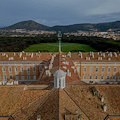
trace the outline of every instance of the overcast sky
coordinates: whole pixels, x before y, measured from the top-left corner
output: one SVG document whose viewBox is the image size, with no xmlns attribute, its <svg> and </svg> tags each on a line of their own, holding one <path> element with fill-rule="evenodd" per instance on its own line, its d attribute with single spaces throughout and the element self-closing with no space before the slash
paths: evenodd
<svg viewBox="0 0 120 120">
<path fill-rule="evenodd" d="M 0 0 L 0 26 L 6 26 L 11 25 L 17 22 L 22 21 L 29 20 L 33 20 L 42 24 L 50 26 L 59 25 L 65 25 L 83 23 L 96 23 L 103 22 L 120 20 L 120 0 Z"/>
</svg>

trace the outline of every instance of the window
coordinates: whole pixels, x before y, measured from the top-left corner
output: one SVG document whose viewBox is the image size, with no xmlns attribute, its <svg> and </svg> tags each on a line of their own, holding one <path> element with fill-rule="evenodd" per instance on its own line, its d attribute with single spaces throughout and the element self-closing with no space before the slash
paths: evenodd
<svg viewBox="0 0 120 120">
<path fill-rule="evenodd" d="M 90 68 L 90 72 L 92 72 L 93 68 L 91 66 Z"/>
<path fill-rule="evenodd" d="M 98 72 L 98 67 L 96 67 L 96 72 Z"/>
<path fill-rule="evenodd" d="M 117 76 L 113 75 L 112 78 L 115 79 L 116 77 Z"/>
<path fill-rule="evenodd" d="M 34 73 L 36 71 L 36 67 L 34 65 L 33 70 Z"/>
<path fill-rule="evenodd" d="M 101 75 L 101 79 L 104 79 L 103 75 Z"/>
<path fill-rule="evenodd" d="M 3 74 L 3 79 L 6 80 L 7 79 L 5 74 L 4 76 Z"/>
<path fill-rule="evenodd" d="M 110 67 L 108 67 L 108 72 L 110 72 Z"/>
<path fill-rule="evenodd" d="M 2 71 L 5 72 L 6 71 L 5 67 L 2 67 Z"/>
<path fill-rule="evenodd" d="M 24 70 L 23 66 L 22 68 L 21 66 L 21 72 L 25 71 Z"/>
<path fill-rule="evenodd" d="M 10 73 L 12 70 L 12 68 L 11 67 L 8 68 L 9 70 Z"/>
<path fill-rule="evenodd" d="M 96 74 L 95 79 L 98 79 L 98 76 Z"/>
<path fill-rule="evenodd" d="M 86 79 L 86 75 L 83 75 L 83 79 Z"/>
<path fill-rule="evenodd" d="M 19 78 L 19 76 L 17 75 L 15 75 L 15 79 L 18 80 Z"/>
<path fill-rule="evenodd" d="M 87 70 L 85 66 L 84 68 L 84 72 L 88 71 Z"/>
<path fill-rule="evenodd" d="M 27 79 L 30 80 L 30 75 L 29 76 L 28 74 Z"/>
<path fill-rule="evenodd" d="M 24 80 L 24 75 L 22 75 L 21 78 L 21 80 Z"/>
<path fill-rule="evenodd" d="M 114 72 L 116 72 L 116 67 L 114 67 Z"/>
<path fill-rule="evenodd" d="M 27 67 L 27 72 L 31 71 L 30 70 L 30 67 Z"/>
<path fill-rule="evenodd" d="M 90 75 L 89 78 L 92 79 L 92 75 Z"/>
<path fill-rule="evenodd" d="M 33 79 L 36 80 L 36 76 L 34 74 Z"/>
<path fill-rule="evenodd" d="M 15 72 L 19 71 L 18 70 L 16 66 L 15 68 Z"/>
<path fill-rule="evenodd" d="M 42 70 L 42 66 L 40 66 L 40 73 Z"/>
<path fill-rule="evenodd" d="M 102 67 L 101 71 L 104 72 L 104 67 Z"/>
<path fill-rule="evenodd" d="M 12 79 L 12 75 L 11 74 L 9 78 Z"/>
<path fill-rule="evenodd" d="M 109 79 L 109 75 L 107 75 L 107 79 Z"/>
<path fill-rule="evenodd" d="M 120 75 L 119 74 L 118 79 L 120 79 Z"/>
</svg>

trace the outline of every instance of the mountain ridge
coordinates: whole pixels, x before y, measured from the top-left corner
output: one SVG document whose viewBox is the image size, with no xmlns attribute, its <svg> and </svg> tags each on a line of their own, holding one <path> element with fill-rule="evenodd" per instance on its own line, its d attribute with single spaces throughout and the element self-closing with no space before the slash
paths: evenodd
<svg viewBox="0 0 120 120">
<path fill-rule="evenodd" d="M 93 23 L 83 23 L 79 24 L 65 25 L 58 25 L 50 27 L 45 25 L 40 24 L 32 20 L 27 20 L 29 21 L 22 21 L 7 27 L 1 28 L 2 29 L 10 30 L 15 29 L 19 29 L 34 30 L 40 30 L 55 31 L 70 32 L 76 32 L 78 30 L 86 31 L 90 31 L 92 29 L 97 29 L 99 31 L 103 32 L 108 30 L 109 29 L 119 29 L 120 31 L 120 21 L 111 22 L 99 23 L 91 24 Z"/>
</svg>

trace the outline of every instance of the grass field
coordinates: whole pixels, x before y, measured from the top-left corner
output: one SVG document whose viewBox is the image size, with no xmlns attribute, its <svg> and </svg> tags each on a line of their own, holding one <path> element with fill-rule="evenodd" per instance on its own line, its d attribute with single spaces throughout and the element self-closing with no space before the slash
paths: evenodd
<svg viewBox="0 0 120 120">
<path fill-rule="evenodd" d="M 59 43 L 43 43 L 39 44 L 36 44 L 32 45 L 25 49 L 23 50 L 26 52 L 39 52 L 37 51 L 46 52 L 58 52 L 59 50 Z M 89 51 L 97 52 L 97 50 L 96 50 L 90 46 L 85 44 L 71 43 L 61 43 L 61 51 L 64 52 L 70 52 L 68 51 L 75 52 L 79 52 L 77 51 L 86 52 L 91 52 Z"/>
</svg>

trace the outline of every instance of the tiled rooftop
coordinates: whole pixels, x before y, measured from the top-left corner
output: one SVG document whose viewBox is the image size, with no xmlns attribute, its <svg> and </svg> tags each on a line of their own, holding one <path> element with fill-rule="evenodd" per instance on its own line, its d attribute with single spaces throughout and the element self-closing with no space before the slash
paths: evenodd
<svg viewBox="0 0 120 120">
<path fill-rule="evenodd" d="M 1 53 L 0 51 L 0 61 L 42 61 L 48 59 L 52 58 L 50 57 L 55 53 L 40 53 L 38 52 L 39 53 L 35 52 L 37 53 L 32 52 L 34 53 L 22 52 L 8 52 L 2 53 L 4 52 Z"/>
<path fill-rule="evenodd" d="M 78 60 L 82 62 L 87 61 L 85 62 L 89 61 L 87 62 L 92 61 L 98 61 L 96 62 L 107 61 L 105 62 L 110 61 L 120 61 L 120 53 L 118 52 L 93 52 L 95 53 L 91 52 L 87 53 L 83 53 L 79 52 L 81 53 L 71 53 L 71 55 L 70 59 L 74 61 L 77 61 Z"/>
<path fill-rule="evenodd" d="M 108 114 L 111 115 L 119 115 L 120 113 L 120 103 L 119 105 L 120 97 L 119 99 L 120 93 L 120 86 L 118 85 L 93 85 L 95 86 L 89 85 L 67 85 L 67 88 L 66 86 L 65 90 L 76 103 L 77 105 L 81 107 L 81 108 L 87 115 L 90 119 L 95 120 L 103 120 Z M 98 96 L 94 96 L 91 90 L 92 87 L 95 87 L 98 91 L 99 92 Z M 103 110 L 103 105 L 106 104 L 107 106 L 107 110 L 105 113 Z M 105 96 L 104 97 L 104 102 L 101 102 L 100 97 L 101 99 L 101 95 Z"/>
<path fill-rule="evenodd" d="M 120 53 L 118 52 L 94 52 L 84 53 L 78 52 L 80 53 L 61 53 L 64 55 L 68 56 L 71 60 L 76 61 L 78 60 L 83 61 L 120 61 Z M 42 61 L 48 59 L 50 59 L 51 58 L 53 54 L 57 54 L 56 55 L 59 53 L 43 53 L 38 52 L 34 53 L 36 52 L 31 53 L 25 52 L 0 52 L 0 61 L 35 61 L 33 60 L 38 61 Z"/>
<path fill-rule="evenodd" d="M 22 85 L 18 86 L 1 86 L 0 89 L 0 116 L 4 116 L 8 115 L 7 116 L 12 114 L 13 113 L 27 104 L 33 101 L 39 97 L 43 95 L 48 92 L 48 90 L 44 90 L 40 91 L 32 90 L 24 91 L 24 86 L 20 86 Z"/>
<path fill-rule="evenodd" d="M 90 53 L 83 53 L 82 55 L 82 59 L 81 56 L 77 54 L 79 53 L 58 53 L 54 56 L 53 54 L 47 53 L 40 53 L 40 57 L 38 56 L 31 58 L 29 55 L 30 59 L 28 60 L 42 60 L 47 59 L 49 60 L 45 62 L 45 66 L 42 71 L 42 72 L 39 77 L 39 81 L 36 82 L 29 86 L 32 86 L 26 88 L 30 88 L 29 89 L 25 89 L 24 90 L 25 86 L 22 85 L 18 86 L 1 86 L 0 89 L 0 116 L 7 116 L 11 115 L 15 120 L 33 120 L 37 119 L 37 116 L 40 115 L 41 119 L 44 120 L 65 120 L 65 118 L 68 120 L 69 116 L 74 118 L 80 115 L 82 115 L 82 119 L 85 120 L 104 120 L 107 115 L 120 115 L 120 86 L 118 85 L 88 85 L 81 81 L 80 81 L 74 65 L 73 62 L 79 60 L 84 61 L 97 60 L 97 58 L 101 56 L 102 53 L 94 53 L 94 58 L 90 54 L 90 60 L 86 60 L 86 56 L 88 58 Z M 54 75 L 55 71 L 59 69 L 59 68 L 67 73 L 66 78 L 66 84 L 67 82 L 65 89 L 57 89 L 53 88 L 54 82 L 53 73 Z M 114 62 L 114 60 L 119 61 L 120 57 L 119 53 L 113 53 L 111 58 L 111 53 L 105 53 L 105 58 L 102 54 L 103 59 L 101 60 L 105 60 L 108 61 L 108 55 Z M 98 95 L 96 97 L 93 93 L 92 88 L 93 88 L 98 91 Z M 7 60 L 6 55 L 3 54 L 2 58 L 1 56 L 1 61 L 3 60 Z M 35 86 L 37 85 L 43 85 L 42 88 L 47 90 L 42 90 Z M 106 112 L 103 111 L 103 105 L 106 104 L 107 108 Z M 105 101 L 101 102 L 101 98 L 102 94 L 104 96 L 104 100 Z M 18 54 L 17 57 L 13 60 L 18 60 Z M 78 111 L 77 116 L 75 112 L 75 111 L 77 110 Z M 25 57 L 24 54 L 26 53 L 22 53 L 22 56 Z M 109 118 L 108 120 L 113 120 L 113 118 Z M 46 86 L 44 85 L 48 85 L 48 87 Z M 36 89 L 32 88 L 36 87 Z M 47 89 L 45 88 L 43 87 L 47 87 Z M 115 57 L 116 55 L 117 54 L 117 57 Z M 12 54 L 14 53 L 9 53 Z"/>
<path fill-rule="evenodd" d="M 37 116 L 40 115 L 42 120 L 47 120 L 45 119 L 52 120 L 65 120 L 65 116 L 67 116 L 66 118 L 70 116 L 71 116 L 75 117 L 76 115 L 75 111 L 77 110 L 78 111 L 77 116 L 82 115 L 82 119 L 85 120 L 104 120 L 107 115 L 119 115 L 120 113 L 120 104 L 119 106 L 120 97 L 119 99 L 120 94 L 119 89 L 120 91 L 120 86 L 118 85 L 67 85 L 65 89 L 53 89 L 48 92 L 44 95 L 38 98 L 29 104 L 25 105 L 22 109 L 20 109 L 12 115 L 15 119 L 16 120 L 21 120 L 19 119 L 28 120 L 28 117 L 30 120 L 34 120 L 37 119 Z M 95 87 L 98 91 L 99 92 L 98 96 L 94 96 L 91 90 L 92 87 Z M 105 113 L 103 110 L 103 105 L 106 104 L 107 106 L 107 110 Z M 100 96 L 103 95 L 104 97 L 104 101 L 102 102 L 101 103 Z M 120 118 L 116 117 L 118 118 L 114 117 L 117 118 L 113 120 L 118 120 Z M 108 119 L 112 120 L 114 119 L 112 118 L 107 119 L 110 120 Z M 113 88 L 113 92 L 112 90 Z"/>
<path fill-rule="evenodd" d="M 35 117 L 36 113 L 40 107 L 44 105 L 48 99 L 50 95 L 54 92 L 54 89 L 52 89 L 52 90 L 48 92 L 42 96 L 39 97 L 33 101 L 29 103 L 23 107 L 19 109 L 19 110 L 12 114 L 12 117 L 16 120 L 28 120 L 28 119 L 32 120 L 33 119 L 34 120 L 34 115 Z"/>
</svg>

